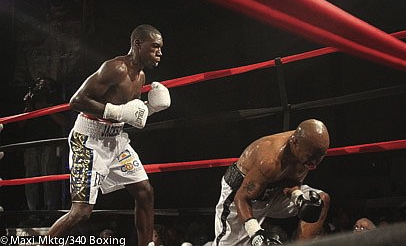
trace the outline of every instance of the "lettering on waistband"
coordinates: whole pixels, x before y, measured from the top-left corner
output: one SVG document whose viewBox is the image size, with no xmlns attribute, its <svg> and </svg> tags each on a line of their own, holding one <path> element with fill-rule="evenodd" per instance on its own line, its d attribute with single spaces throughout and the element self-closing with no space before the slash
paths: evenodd
<svg viewBox="0 0 406 246">
<path fill-rule="evenodd" d="M 102 133 L 102 137 L 113 137 L 119 135 L 123 127 L 124 126 L 118 125 L 105 125 L 104 129 Z"/>
</svg>

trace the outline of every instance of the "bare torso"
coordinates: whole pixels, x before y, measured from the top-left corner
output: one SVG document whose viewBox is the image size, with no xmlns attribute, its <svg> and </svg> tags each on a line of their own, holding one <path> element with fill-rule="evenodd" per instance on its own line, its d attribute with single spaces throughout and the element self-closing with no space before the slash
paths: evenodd
<svg viewBox="0 0 406 246">
<path fill-rule="evenodd" d="M 287 150 L 287 143 L 294 131 L 289 131 L 261 138 L 250 144 L 244 151 L 237 162 L 237 166 L 243 174 L 253 173 L 250 178 L 262 180 L 264 183 L 271 184 L 272 186 L 285 188 L 300 185 L 307 174 L 308 170 L 301 164 L 288 158 L 285 158 Z M 251 171 L 252 170 L 259 171 L 257 172 Z"/>
<path fill-rule="evenodd" d="M 71 109 L 93 116 L 97 118 L 102 118 L 104 109 L 106 103 L 118 104 L 124 104 L 134 99 L 140 98 L 141 94 L 141 89 L 145 82 L 145 74 L 138 65 L 133 63 L 128 55 L 126 56 L 120 56 L 104 62 L 100 68 L 86 80 L 72 98 L 70 102 Z"/>
<path fill-rule="evenodd" d="M 141 89 L 145 82 L 145 75 L 143 71 L 138 71 L 131 65 L 131 61 L 125 57 L 117 57 L 112 60 L 107 61 L 112 63 L 112 67 L 118 71 L 125 74 L 122 79 L 113 84 L 101 98 L 102 101 L 108 102 L 116 104 L 122 104 L 134 99 L 140 98 L 141 94 Z"/>
<path fill-rule="evenodd" d="M 253 142 L 244 150 L 237 163 L 237 166 L 244 176 L 241 184 L 235 194 L 234 201 L 240 221 L 244 223 L 254 217 L 251 202 L 254 200 L 262 200 L 261 195 L 269 188 L 281 188 L 287 198 L 292 198 L 292 192 L 299 189 L 311 167 L 318 165 L 323 156 L 315 155 L 316 150 L 307 148 L 306 143 L 302 138 L 299 143 L 297 134 L 298 128 L 294 131 L 290 131 L 263 137 Z M 319 144 L 323 149 L 327 148 L 328 136 L 323 135 L 323 144 Z"/>
</svg>

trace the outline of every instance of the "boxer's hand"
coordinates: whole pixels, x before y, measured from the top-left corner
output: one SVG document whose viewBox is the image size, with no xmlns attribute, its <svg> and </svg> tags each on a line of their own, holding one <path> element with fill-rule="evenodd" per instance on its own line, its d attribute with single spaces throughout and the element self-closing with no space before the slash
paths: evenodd
<svg viewBox="0 0 406 246">
<path fill-rule="evenodd" d="M 292 187 L 288 187 L 283 189 L 283 193 L 288 197 L 291 197 L 293 192 L 296 190 L 300 190 L 300 187 L 298 186 L 294 186 Z"/>
<path fill-rule="evenodd" d="M 244 226 L 250 238 L 251 245 L 254 246 L 260 246 L 277 245 L 281 245 L 282 243 L 280 240 L 278 235 L 274 233 L 271 233 L 267 232 L 263 229 L 261 227 L 258 222 L 255 218 L 250 218 L 252 219 L 248 219 L 245 223 Z"/>
<path fill-rule="evenodd" d="M 148 108 L 142 101 L 138 99 L 133 99 L 135 100 L 130 101 L 125 104 L 120 105 L 116 105 L 109 103 L 106 104 L 105 109 L 103 114 L 103 118 L 116 120 L 127 123 L 137 128 L 142 128 L 145 126 L 148 115 Z"/>
<path fill-rule="evenodd" d="M 297 190 L 292 193 L 292 197 L 291 197 L 294 203 L 298 206 L 299 212 L 298 214 L 299 218 L 305 222 L 312 223 L 317 222 L 319 218 L 324 204 L 320 196 L 316 191 L 310 190 L 308 194 L 308 198 L 305 197 L 303 192 L 299 191 L 301 190 Z"/>
<path fill-rule="evenodd" d="M 151 89 L 148 93 L 148 101 L 146 104 L 149 110 L 149 112 L 148 116 L 153 114 L 154 113 L 161 111 L 168 108 L 170 106 L 171 102 L 170 94 L 168 89 L 162 84 L 158 82 L 152 82 L 151 85 Z"/>
</svg>

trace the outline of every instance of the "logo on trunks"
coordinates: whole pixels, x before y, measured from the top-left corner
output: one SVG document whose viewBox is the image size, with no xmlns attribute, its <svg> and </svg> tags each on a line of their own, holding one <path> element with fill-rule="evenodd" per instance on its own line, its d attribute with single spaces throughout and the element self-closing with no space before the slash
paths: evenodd
<svg viewBox="0 0 406 246">
<path fill-rule="evenodd" d="M 135 168 L 134 163 L 128 162 L 124 163 L 123 164 L 121 167 L 121 171 L 124 172 L 129 172 L 134 171 Z"/>
<path fill-rule="evenodd" d="M 124 172 L 128 174 L 131 173 L 135 172 L 135 169 L 140 166 L 140 164 L 137 159 L 127 150 L 125 150 L 118 156 L 118 160 L 121 166 L 120 168 L 122 172 Z"/>
<path fill-rule="evenodd" d="M 128 151 L 130 150 L 124 150 L 118 157 L 118 161 L 121 162 L 124 160 L 125 160 L 131 157 L 132 156 L 130 152 Z"/>
<path fill-rule="evenodd" d="M 97 172 L 96 173 L 93 186 L 100 186 L 105 178 L 106 176 L 101 174 Z"/>
<path fill-rule="evenodd" d="M 120 131 L 121 133 L 122 127 L 122 126 L 107 125 L 106 124 L 102 134 L 103 137 L 113 137 L 119 135 Z"/>
<path fill-rule="evenodd" d="M 259 201 L 269 201 L 271 197 L 271 195 L 275 195 L 273 194 L 279 189 L 274 187 L 272 188 L 267 188 L 254 200 Z"/>
<path fill-rule="evenodd" d="M 143 121 L 142 123 L 144 117 L 145 111 L 145 110 L 140 108 L 137 112 L 136 110 L 135 113 L 136 123 L 139 125 L 143 125 Z"/>
</svg>

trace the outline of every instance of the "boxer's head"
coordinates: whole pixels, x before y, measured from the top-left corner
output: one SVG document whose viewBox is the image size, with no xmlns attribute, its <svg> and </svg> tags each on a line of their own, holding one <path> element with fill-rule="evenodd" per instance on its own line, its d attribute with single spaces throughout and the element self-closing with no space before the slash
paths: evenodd
<svg viewBox="0 0 406 246">
<path fill-rule="evenodd" d="M 354 223 L 353 232 L 358 233 L 360 233 L 366 231 L 371 230 L 376 228 L 375 224 L 370 220 L 367 218 L 362 218 L 358 220 Z"/>
<path fill-rule="evenodd" d="M 321 161 L 325 155 L 330 144 L 329 135 L 328 131 L 326 127 L 321 121 L 312 119 L 301 122 L 296 129 L 290 140 L 290 147 L 293 155 L 297 158 L 299 162 L 306 166 L 310 169 L 314 169 Z"/>
<path fill-rule="evenodd" d="M 154 27 L 150 25 L 145 24 L 139 26 L 134 29 L 131 36 L 131 51 L 130 51 L 133 60 L 143 67 L 147 67 L 150 68 L 158 66 L 162 55 L 163 39 L 161 33 Z"/>
</svg>

